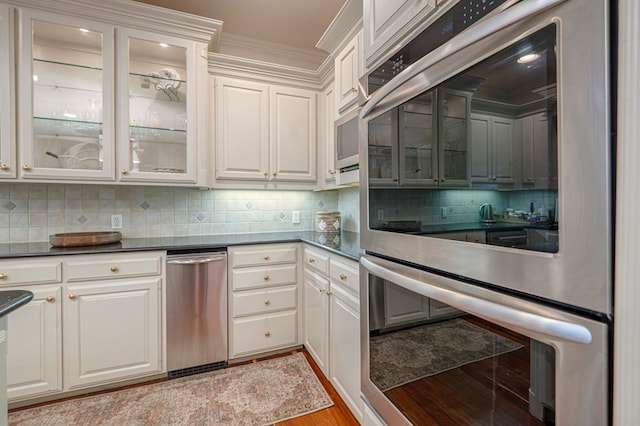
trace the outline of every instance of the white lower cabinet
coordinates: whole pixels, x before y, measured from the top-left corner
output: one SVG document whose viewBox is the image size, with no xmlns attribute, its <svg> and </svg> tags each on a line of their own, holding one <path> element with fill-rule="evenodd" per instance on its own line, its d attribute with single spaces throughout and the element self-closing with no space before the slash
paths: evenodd
<svg viewBox="0 0 640 426">
<path fill-rule="evenodd" d="M 298 250 L 298 244 L 264 244 L 255 245 L 228 247 L 229 276 L 229 359 L 231 360 L 300 345 L 299 333 Z"/>
<path fill-rule="evenodd" d="M 29 287 L 11 287 L 2 289 L 23 289 L 31 291 L 34 295 L 33 299 L 26 305 L 10 314 L 8 323 L 7 386 L 7 398 L 11 401 L 33 396 L 45 395 L 62 391 L 62 340 L 61 317 L 61 300 L 62 288 L 60 284 L 47 285 L 47 284 Z M 26 266 L 30 262 L 21 262 Z"/>
<path fill-rule="evenodd" d="M 313 358 L 357 419 L 361 422 L 363 413 L 363 402 L 360 397 L 360 330 L 359 307 L 359 281 L 358 264 L 354 261 L 318 248 L 305 245 L 304 256 L 305 267 L 304 290 L 304 340 L 305 346 Z"/>
<path fill-rule="evenodd" d="M 160 278 L 151 279 L 129 280 L 110 283 L 102 281 L 65 286 L 63 293 L 63 322 L 65 332 L 63 338 L 64 362 L 63 367 L 65 388 L 76 389 L 97 383 L 108 382 L 161 371 L 160 342 L 160 291 L 162 282 Z"/>
<path fill-rule="evenodd" d="M 112 384 L 161 373 L 163 369 L 162 360 L 162 296 L 165 252 L 152 252 L 56 256 L 36 259 L 7 259 L 0 262 L 0 272 L 5 276 L 1 289 L 22 289 L 34 292 L 34 298 L 25 306 L 9 315 L 7 394 L 9 403 L 20 402 L 76 390 Z M 41 267 L 49 273 L 37 273 L 37 284 L 20 278 Z"/>
</svg>

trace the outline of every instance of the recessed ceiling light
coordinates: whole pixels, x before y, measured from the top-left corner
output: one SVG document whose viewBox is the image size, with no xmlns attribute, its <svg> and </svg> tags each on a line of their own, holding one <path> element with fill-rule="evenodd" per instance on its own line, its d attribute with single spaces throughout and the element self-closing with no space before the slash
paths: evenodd
<svg viewBox="0 0 640 426">
<path fill-rule="evenodd" d="M 521 64 L 523 64 L 531 62 L 537 59 L 538 59 L 539 55 L 535 53 L 529 53 L 531 54 L 526 54 L 518 58 L 517 62 Z"/>
<path fill-rule="evenodd" d="M 165 48 L 169 46 L 167 43 L 162 43 L 164 42 L 160 43 L 159 43 L 161 47 L 165 47 Z"/>
</svg>

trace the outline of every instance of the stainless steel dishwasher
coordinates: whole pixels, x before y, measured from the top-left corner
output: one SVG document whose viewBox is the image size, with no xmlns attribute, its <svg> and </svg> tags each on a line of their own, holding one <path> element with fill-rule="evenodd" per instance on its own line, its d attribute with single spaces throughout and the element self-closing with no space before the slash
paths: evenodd
<svg viewBox="0 0 640 426">
<path fill-rule="evenodd" d="M 174 254 L 170 252 L 167 259 L 166 311 L 167 333 L 167 359 L 168 377 L 173 378 L 221 368 L 227 365 L 227 252 L 187 253 Z"/>
</svg>

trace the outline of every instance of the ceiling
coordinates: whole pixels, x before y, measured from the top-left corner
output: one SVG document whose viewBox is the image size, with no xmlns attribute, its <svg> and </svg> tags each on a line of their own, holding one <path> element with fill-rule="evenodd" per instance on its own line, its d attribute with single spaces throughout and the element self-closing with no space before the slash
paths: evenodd
<svg viewBox="0 0 640 426">
<path fill-rule="evenodd" d="M 315 46 L 346 0 L 137 0 L 141 2 L 211 18 L 223 21 L 222 41 L 224 45 L 225 35 L 232 35 L 256 39 L 263 42 L 279 44 L 288 47 L 312 51 L 316 54 L 320 52 Z"/>
</svg>

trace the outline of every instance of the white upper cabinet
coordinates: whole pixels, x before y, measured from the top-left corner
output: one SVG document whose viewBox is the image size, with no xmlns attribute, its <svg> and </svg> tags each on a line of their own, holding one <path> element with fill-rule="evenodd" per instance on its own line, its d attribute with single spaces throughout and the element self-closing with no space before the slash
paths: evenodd
<svg viewBox="0 0 640 426">
<path fill-rule="evenodd" d="M 106 92 L 114 86 L 113 45 L 113 29 L 111 25 L 33 10 L 23 9 L 21 13 L 20 75 L 30 77 L 20 79 L 19 98 L 25 101 L 20 103 L 20 157 L 21 177 L 28 178 L 114 180 L 113 93 Z"/>
<path fill-rule="evenodd" d="M 198 47 L 196 43 L 172 37 L 127 29 L 118 29 L 117 33 L 118 45 L 118 82 L 118 127 L 119 179 L 123 181 L 152 181 L 158 179 L 165 181 L 187 182 L 196 183 L 197 125 L 195 114 L 197 106 L 197 65 L 206 66 L 206 60 L 197 54 Z"/>
<path fill-rule="evenodd" d="M 364 36 L 363 43 L 365 64 L 368 68 L 379 59 L 388 56 L 393 48 L 397 48 L 398 44 L 404 42 L 403 38 L 436 9 L 436 0 L 364 0 L 363 6 L 364 30 Z"/>
<path fill-rule="evenodd" d="M 15 5 L 19 16 L 18 75 L 18 145 L 20 178 L 38 180 L 113 182 L 140 182 L 166 184 L 206 184 L 207 166 L 203 159 L 207 157 L 207 124 L 205 111 L 208 105 L 206 47 L 221 26 L 221 22 L 127 0 L 103 0 L 98 3 L 88 0 L 68 0 L 57 2 L 43 2 L 35 0 L 7 0 Z M 8 98 L 2 93 L 3 103 Z M 6 39 L 0 38 L 3 47 Z"/>
<path fill-rule="evenodd" d="M 473 183 L 514 184 L 514 168 L 516 164 L 514 137 L 515 126 L 513 119 L 480 114 L 472 114 L 470 122 L 471 128 L 471 179 Z"/>
<path fill-rule="evenodd" d="M 362 32 L 359 32 L 338 54 L 335 59 L 335 76 L 337 99 L 337 107 L 340 114 L 344 112 L 357 102 L 358 98 L 358 79 L 362 73 L 361 58 L 362 44 L 361 42 Z"/>
<path fill-rule="evenodd" d="M 331 83 L 321 94 L 321 112 L 319 121 L 321 126 L 320 133 L 321 140 L 319 143 L 319 147 L 322 154 L 320 158 L 320 162 L 319 178 L 322 189 L 335 187 L 336 172 L 335 131 L 334 125 L 336 117 L 335 84 Z"/>
<path fill-rule="evenodd" d="M 314 91 L 253 82 L 233 78 L 215 77 L 216 180 L 257 181 L 261 184 L 270 184 L 282 182 L 316 182 L 316 151 L 317 95 Z"/>
<path fill-rule="evenodd" d="M 0 178 L 16 178 L 16 172 L 15 117 L 13 105 L 14 105 L 14 86 L 15 82 L 14 75 L 14 53 L 12 36 L 13 32 L 13 10 L 6 5 L 0 4 L 0 55 L 3 59 L 0 63 Z"/>
</svg>

